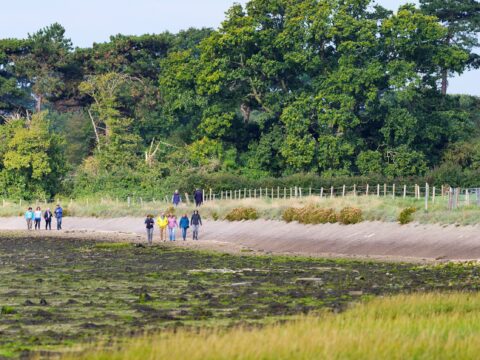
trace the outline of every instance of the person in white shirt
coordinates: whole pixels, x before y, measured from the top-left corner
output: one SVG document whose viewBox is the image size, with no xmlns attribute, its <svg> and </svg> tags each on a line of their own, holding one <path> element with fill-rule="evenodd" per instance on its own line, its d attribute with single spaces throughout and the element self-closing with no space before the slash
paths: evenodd
<svg viewBox="0 0 480 360">
<path fill-rule="evenodd" d="M 40 230 L 42 214 L 41 208 L 39 207 L 37 207 L 35 213 L 34 211 L 34 216 L 35 230 Z"/>
</svg>

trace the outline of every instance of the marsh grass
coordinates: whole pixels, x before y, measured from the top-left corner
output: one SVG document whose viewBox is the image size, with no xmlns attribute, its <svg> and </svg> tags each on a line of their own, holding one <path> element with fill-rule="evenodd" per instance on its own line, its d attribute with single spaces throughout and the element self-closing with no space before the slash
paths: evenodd
<svg viewBox="0 0 480 360">
<path fill-rule="evenodd" d="M 475 205 L 463 206 L 449 212 L 446 197 L 437 197 L 434 204 L 430 200 L 428 211 L 424 211 L 424 199 L 404 198 L 398 197 L 394 199 L 390 196 L 350 196 L 330 198 L 316 196 L 288 199 L 264 199 L 218 200 L 206 203 L 199 209 L 203 219 L 224 220 L 227 214 L 238 208 L 255 208 L 259 218 L 270 220 L 281 220 L 285 210 L 291 207 L 298 208 L 310 206 L 314 206 L 318 208 L 333 209 L 338 212 L 347 207 L 360 208 L 364 221 L 374 221 L 397 222 L 399 215 L 405 208 L 414 207 L 419 210 L 413 215 L 413 220 L 422 223 L 430 223 L 472 225 L 480 223 L 480 208 Z M 114 199 L 87 199 L 71 201 L 67 199 L 59 199 L 68 216 L 114 218 L 131 216 L 142 217 L 150 213 L 156 215 L 162 212 L 176 211 L 177 215 L 184 212 L 191 213 L 195 208 L 193 204 L 182 204 L 177 208 L 172 208 L 171 203 L 161 202 L 133 202 L 129 205 L 124 201 L 118 201 Z M 0 217 L 23 215 L 27 206 L 37 206 L 36 202 L 28 203 L 23 202 L 21 207 L 18 202 L 6 202 L 4 207 L 0 205 Z M 48 207 L 54 208 L 55 204 L 37 203 L 44 209 Z"/>
<path fill-rule="evenodd" d="M 195 332 L 183 330 L 128 340 L 120 345 L 117 351 L 98 349 L 79 355 L 68 355 L 64 359 L 114 360 L 121 359 L 139 360 L 148 359 L 242 359 L 246 360 L 267 359 L 447 359 L 477 359 L 480 352 L 480 343 L 477 338 L 480 331 L 480 293 L 448 293 L 446 294 L 427 294 L 405 295 L 375 299 L 363 304 L 355 306 L 346 312 L 338 315 L 326 312 L 299 318 L 293 321 L 254 329 L 238 328 L 226 330 L 202 330 Z"/>
</svg>

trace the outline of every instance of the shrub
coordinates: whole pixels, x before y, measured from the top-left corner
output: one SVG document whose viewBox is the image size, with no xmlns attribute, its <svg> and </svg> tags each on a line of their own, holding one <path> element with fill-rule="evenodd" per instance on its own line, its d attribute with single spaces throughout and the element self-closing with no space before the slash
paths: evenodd
<svg viewBox="0 0 480 360">
<path fill-rule="evenodd" d="M 403 225 L 407 224 L 413 221 L 413 217 L 412 215 L 418 210 L 414 207 L 409 207 L 402 210 L 398 218 L 399 223 Z"/>
<path fill-rule="evenodd" d="M 288 223 L 294 221 L 298 221 L 298 217 L 299 209 L 297 208 L 290 207 L 286 209 L 285 209 L 282 215 L 282 219 L 286 222 Z"/>
<path fill-rule="evenodd" d="M 216 211 L 212 211 L 211 214 L 212 219 L 215 221 L 217 221 L 219 219 L 219 215 L 218 214 Z"/>
<path fill-rule="evenodd" d="M 231 221 L 253 220 L 255 220 L 259 218 L 258 213 L 256 209 L 249 207 L 247 208 L 241 207 L 234 209 L 227 214 L 225 218 L 226 220 Z"/>
<path fill-rule="evenodd" d="M 350 207 L 344 207 L 340 212 L 338 216 L 338 221 L 343 224 L 346 225 L 352 224 L 356 224 L 362 221 L 363 219 L 362 210 L 358 208 Z"/>
<path fill-rule="evenodd" d="M 288 208 L 284 211 L 282 216 L 283 220 L 287 222 L 296 221 L 303 224 L 318 224 L 333 223 L 337 222 L 337 217 L 334 209 L 326 208 L 328 209 L 320 208 L 310 205 L 302 208 Z"/>
</svg>

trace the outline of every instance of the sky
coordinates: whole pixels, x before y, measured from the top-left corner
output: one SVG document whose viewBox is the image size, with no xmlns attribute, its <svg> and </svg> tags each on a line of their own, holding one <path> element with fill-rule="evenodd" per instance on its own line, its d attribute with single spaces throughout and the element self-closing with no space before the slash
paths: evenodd
<svg viewBox="0 0 480 360">
<path fill-rule="evenodd" d="M 93 42 L 103 42 L 108 40 L 110 36 L 116 34 L 137 35 L 167 31 L 174 32 L 191 27 L 208 27 L 217 28 L 223 19 L 225 11 L 233 4 L 234 0 L 80 0 L 15 0 L 0 0 L 0 38 L 23 38 L 45 26 L 58 22 L 66 28 L 66 36 L 72 40 L 74 46 L 85 47 L 91 46 Z M 466 73 L 462 76 L 450 80 L 449 93 L 462 93 L 480 95 L 480 70 Z M 378 3 L 387 8 L 395 9 L 407 0 L 377 0 Z M 238 0 L 234 2 L 245 4 L 246 0 Z"/>
</svg>

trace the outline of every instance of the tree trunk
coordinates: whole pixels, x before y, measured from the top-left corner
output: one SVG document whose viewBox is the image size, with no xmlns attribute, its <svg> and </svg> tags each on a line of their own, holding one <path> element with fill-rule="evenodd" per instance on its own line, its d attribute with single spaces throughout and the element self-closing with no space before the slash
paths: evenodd
<svg viewBox="0 0 480 360">
<path fill-rule="evenodd" d="M 447 69 L 443 69 L 442 72 L 442 80 L 441 89 L 442 95 L 446 95 L 447 94 L 448 82 L 448 71 Z"/>
<path fill-rule="evenodd" d="M 41 111 L 42 101 L 42 95 L 37 94 L 36 96 L 35 94 L 35 99 L 36 103 L 35 106 L 35 110 L 37 113 Z"/>
<path fill-rule="evenodd" d="M 241 103 L 240 109 L 243 116 L 244 123 L 248 123 L 250 119 L 251 109 L 247 104 L 243 103 L 242 105 Z"/>
<path fill-rule="evenodd" d="M 441 89 L 442 95 L 446 95 L 447 94 L 448 82 L 448 70 L 449 69 L 446 68 L 442 69 L 442 80 Z M 452 34 L 450 34 L 450 28 L 449 30 L 449 34 L 447 35 L 446 42 L 447 46 L 449 46 L 451 42 L 452 36 Z"/>
</svg>

